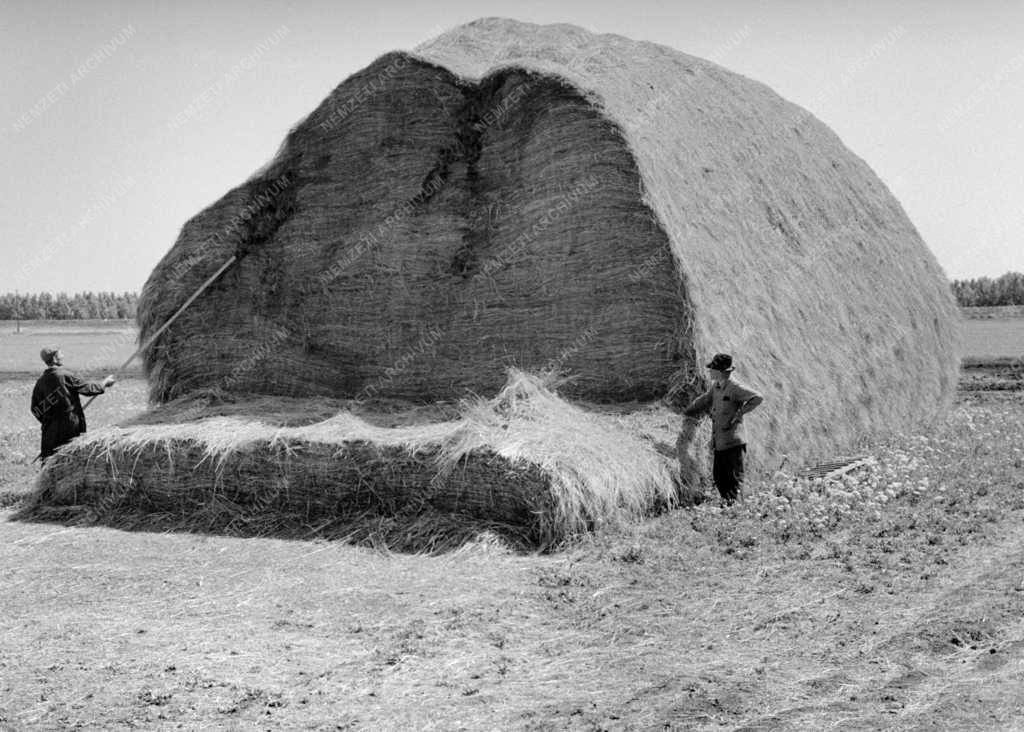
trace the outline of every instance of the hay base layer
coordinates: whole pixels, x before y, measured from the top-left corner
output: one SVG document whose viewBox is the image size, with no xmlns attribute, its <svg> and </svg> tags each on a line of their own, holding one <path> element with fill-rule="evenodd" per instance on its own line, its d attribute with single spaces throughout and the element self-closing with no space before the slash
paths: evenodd
<svg viewBox="0 0 1024 732">
<path fill-rule="evenodd" d="M 349 538 L 392 547 L 443 548 L 468 538 L 468 533 L 488 530 L 507 538 L 518 547 L 543 546 L 559 538 L 545 535 L 545 516 L 551 513 L 549 482 L 533 465 L 517 466 L 495 454 L 476 453 L 445 475 L 438 472 L 436 449 L 412 454 L 400 446 L 355 442 L 342 445 L 314 441 L 260 442 L 215 462 L 195 442 L 177 441 L 135 449 L 130 443 L 107 445 L 103 451 L 67 450 L 46 468 L 38 493 L 19 517 L 101 524 L 119 528 L 183 529 L 240 535 Z"/>
<path fill-rule="evenodd" d="M 504 537 L 517 547 L 548 548 L 575 534 L 611 521 L 636 517 L 679 502 L 679 481 L 674 461 L 659 452 L 656 436 L 638 428 L 638 417 L 591 413 L 560 399 L 533 377 L 514 372 L 507 387 L 494 399 L 463 406 L 459 420 L 424 422 L 422 413 L 405 420 L 393 413 L 376 421 L 400 425 L 385 428 L 344 410 L 324 419 L 322 402 L 268 398 L 225 404 L 181 403 L 145 414 L 129 426 L 105 429 L 73 441 L 47 463 L 35 493 L 18 518 L 100 523 L 125 528 L 168 528 L 265 535 L 350 537 L 372 543 L 375 536 L 391 548 L 446 549 L 472 532 L 489 531 Z"/>
</svg>

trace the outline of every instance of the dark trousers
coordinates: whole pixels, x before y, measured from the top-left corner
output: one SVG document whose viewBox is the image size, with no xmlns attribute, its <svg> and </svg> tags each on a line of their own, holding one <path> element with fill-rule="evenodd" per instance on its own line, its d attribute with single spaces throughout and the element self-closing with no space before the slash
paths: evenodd
<svg viewBox="0 0 1024 732">
<path fill-rule="evenodd" d="M 743 482 L 744 470 L 744 455 L 747 445 L 738 445 L 727 449 L 714 451 L 713 468 L 713 480 L 723 500 L 727 503 L 732 503 L 738 498 L 739 490 Z"/>
</svg>

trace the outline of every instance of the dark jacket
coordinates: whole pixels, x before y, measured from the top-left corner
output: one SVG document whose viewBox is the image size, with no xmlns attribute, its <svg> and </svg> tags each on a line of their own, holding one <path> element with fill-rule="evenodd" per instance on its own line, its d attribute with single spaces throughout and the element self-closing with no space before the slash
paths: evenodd
<svg viewBox="0 0 1024 732">
<path fill-rule="evenodd" d="M 693 401 L 683 412 L 688 417 L 697 417 L 704 414 L 710 414 L 712 419 L 713 449 L 718 451 L 745 444 L 742 423 L 743 415 L 752 410 L 762 403 L 763 399 L 760 394 L 740 384 L 733 379 L 729 379 L 722 387 L 715 382 L 709 390 Z"/>
<path fill-rule="evenodd" d="M 41 424 L 42 432 L 41 456 L 44 460 L 55 452 L 57 448 L 86 431 L 86 421 L 79 395 L 93 396 L 105 393 L 102 384 L 86 382 L 61 367 L 50 366 L 46 369 L 37 381 L 33 391 L 31 405 L 32 413 Z"/>
</svg>

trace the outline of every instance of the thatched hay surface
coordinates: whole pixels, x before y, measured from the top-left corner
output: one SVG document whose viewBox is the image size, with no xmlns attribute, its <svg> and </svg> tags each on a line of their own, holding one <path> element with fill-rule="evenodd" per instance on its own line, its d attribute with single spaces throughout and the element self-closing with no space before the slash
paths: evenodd
<svg viewBox="0 0 1024 732">
<path fill-rule="evenodd" d="M 368 526 L 388 521 L 425 530 L 429 517 L 438 517 L 437 534 L 448 533 L 455 517 L 515 528 L 522 540 L 544 548 L 597 525 L 634 518 L 679 501 L 676 466 L 654 446 L 653 437 L 627 429 L 616 415 L 591 415 L 559 398 L 537 378 L 515 372 L 497 397 L 466 404 L 461 419 L 437 422 L 385 414 L 378 420 L 410 422 L 396 427 L 377 426 L 347 411 L 319 420 L 324 408 L 304 399 L 263 398 L 250 403 L 195 403 L 193 399 L 158 409 L 130 425 L 105 429 L 80 437 L 48 462 L 25 517 L 82 514 L 107 523 L 136 522 L 140 513 L 177 517 L 180 525 L 213 529 L 265 527 L 293 518 L 293 526 L 343 526 L 348 534 L 368 533 Z"/>
<path fill-rule="evenodd" d="M 922 424 L 947 406 L 955 391 L 959 348 L 958 313 L 944 276 L 899 204 L 872 171 L 821 122 L 757 82 L 668 48 L 564 25 L 542 26 L 489 18 L 454 29 L 410 53 L 389 53 L 345 81 L 289 135 L 279 155 L 259 175 L 195 217 L 147 283 L 139 308 L 142 334 L 151 333 L 198 284 L 236 249 L 247 254 L 145 357 L 155 399 L 167 400 L 206 386 L 247 393 L 435 400 L 498 391 L 505 366 L 558 367 L 577 376 L 567 393 L 574 398 L 621 402 L 666 396 L 678 407 L 702 387 L 701 365 L 717 350 L 736 354 L 743 379 L 768 397 L 747 428 L 761 455 L 819 461 L 850 450 L 862 436 L 911 421 Z"/>
<path fill-rule="evenodd" d="M 670 261 L 668 240 L 637 197 L 637 169 L 618 132 L 572 88 L 554 79 L 507 69 L 477 84 L 467 84 L 446 70 L 392 53 L 346 81 L 292 134 L 261 180 L 243 186 L 191 221 L 145 288 L 140 314 L 143 336 L 157 327 L 217 265 L 238 249 L 247 253 L 146 355 L 155 399 L 164 400 L 217 384 L 232 390 L 290 395 L 385 396 L 418 400 L 451 399 L 472 392 L 494 394 L 502 385 L 507 366 L 539 370 L 552 361 L 576 374 L 569 393 L 593 399 L 615 400 L 658 397 L 682 361 L 691 361 L 685 297 L 672 267 L 662 266 L 632 277 L 646 260 Z M 385 86 L 342 120 L 334 112 L 354 92 L 377 80 Z M 241 226 L 230 226 L 236 211 L 254 214 Z M 498 122 L 487 124 L 493 109 L 510 109 Z M 241 369 L 254 352 L 263 352 L 256 367 Z M 595 334 L 564 353 L 585 331 Z M 389 77 L 386 70 L 401 62 L 401 73 Z M 279 195 L 258 198 L 277 183 Z M 250 230 L 273 231 L 272 237 L 251 235 Z"/>
</svg>

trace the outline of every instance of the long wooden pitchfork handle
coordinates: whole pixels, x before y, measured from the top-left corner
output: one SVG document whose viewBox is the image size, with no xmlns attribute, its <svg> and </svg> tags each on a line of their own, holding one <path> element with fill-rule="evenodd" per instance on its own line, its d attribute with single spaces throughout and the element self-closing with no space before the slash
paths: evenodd
<svg viewBox="0 0 1024 732">
<path fill-rule="evenodd" d="M 126 369 L 131 362 L 152 345 L 155 341 L 199 296 L 206 289 L 225 271 L 237 261 L 238 255 L 233 255 L 190 296 L 183 305 L 118 368 L 115 374 L 119 374 Z M 84 403 L 83 410 L 87 408 L 96 397 L 94 395 Z"/>
<path fill-rule="evenodd" d="M 192 295 L 156 332 L 119 367 L 115 373 L 119 374 L 141 353 L 147 349 L 191 304 L 198 296 L 238 259 L 238 254 L 231 257 L 195 291 Z M 93 396 L 84 403 L 83 410 L 97 397 Z M 34 463 L 42 457 L 41 453 L 31 462 Z"/>
</svg>

